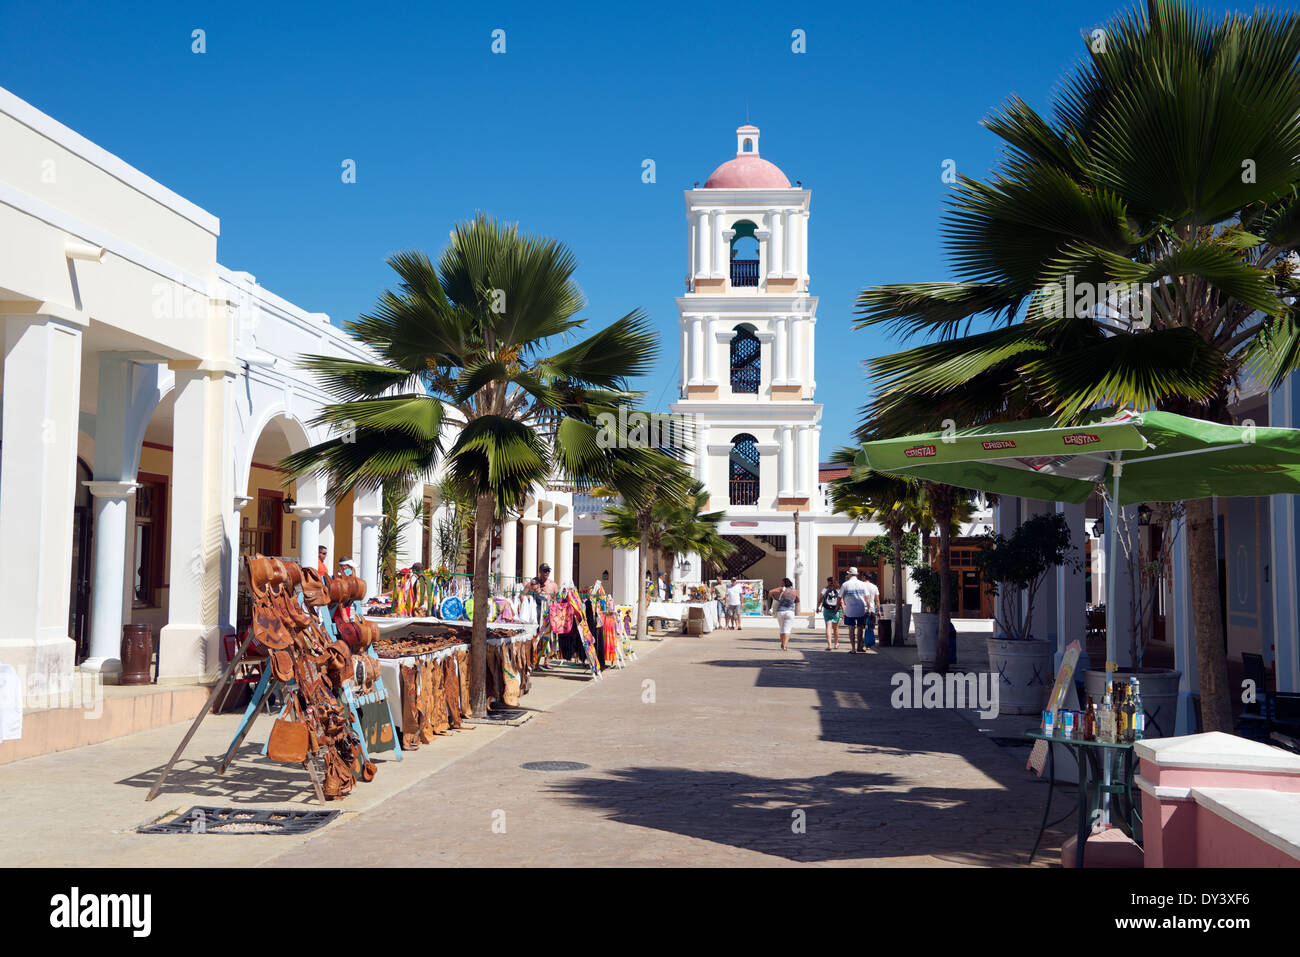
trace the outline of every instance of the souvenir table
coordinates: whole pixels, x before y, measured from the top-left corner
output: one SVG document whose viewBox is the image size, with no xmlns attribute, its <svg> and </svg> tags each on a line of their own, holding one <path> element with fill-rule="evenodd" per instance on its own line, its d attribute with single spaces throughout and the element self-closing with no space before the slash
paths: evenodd
<svg viewBox="0 0 1300 957">
<path fill-rule="evenodd" d="M 683 603 L 651 601 L 647 609 L 647 620 L 664 619 L 685 622 L 690 615 L 688 609 L 700 609 L 703 617 L 702 633 L 708 633 L 720 626 L 717 601 Z"/>
<path fill-rule="evenodd" d="M 390 618 L 386 619 L 374 619 L 379 626 L 382 639 L 400 637 L 410 630 L 418 631 L 421 627 L 450 626 L 465 633 L 466 638 L 464 642 L 426 654 L 405 656 L 396 658 L 380 658 L 382 677 L 386 687 L 401 688 L 400 669 L 403 664 L 409 666 L 419 661 L 440 661 L 448 655 L 461 650 L 468 651 L 471 623 L 464 621 L 448 621 L 432 618 Z M 495 621 L 489 624 L 488 647 L 495 647 L 532 641 L 536 634 L 536 625 L 524 623 Z M 394 717 L 400 727 L 402 709 L 394 709 Z M 509 632 L 504 635 L 498 634 L 494 636 L 491 632 Z"/>
</svg>

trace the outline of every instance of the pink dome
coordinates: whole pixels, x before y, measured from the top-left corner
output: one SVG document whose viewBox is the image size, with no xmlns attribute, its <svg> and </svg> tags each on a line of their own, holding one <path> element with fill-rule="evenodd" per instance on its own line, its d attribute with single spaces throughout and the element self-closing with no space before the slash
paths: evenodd
<svg viewBox="0 0 1300 957">
<path fill-rule="evenodd" d="M 704 188 L 732 189 L 741 188 L 774 188 L 783 189 L 790 188 L 790 182 L 784 173 L 774 164 L 755 155 L 741 155 L 724 163 L 715 170 L 704 184 Z"/>
</svg>

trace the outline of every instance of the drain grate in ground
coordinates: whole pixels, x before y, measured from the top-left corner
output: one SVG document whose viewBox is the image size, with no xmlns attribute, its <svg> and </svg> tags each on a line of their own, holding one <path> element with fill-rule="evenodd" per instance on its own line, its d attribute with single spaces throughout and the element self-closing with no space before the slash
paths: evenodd
<svg viewBox="0 0 1300 957">
<path fill-rule="evenodd" d="M 540 761 L 524 763 L 520 767 L 525 770 L 549 772 L 564 771 L 576 771 L 589 769 L 590 765 L 583 763 L 571 761 Z"/>
<path fill-rule="evenodd" d="M 462 720 L 467 724 L 518 726 L 526 722 L 532 718 L 535 712 L 527 709 L 519 708 L 491 709 L 486 716 L 474 717 L 465 716 Z"/>
<path fill-rule="evenodd" d="M 196 806 L 168 821 L 138 828 L 140 834 L 243 834 L 294 835 L 310 832 L 322 826 L 339 814 L 338 810 L 321 811 L 288 809 L 252 810 L 248 809 Z"/>
</svg>

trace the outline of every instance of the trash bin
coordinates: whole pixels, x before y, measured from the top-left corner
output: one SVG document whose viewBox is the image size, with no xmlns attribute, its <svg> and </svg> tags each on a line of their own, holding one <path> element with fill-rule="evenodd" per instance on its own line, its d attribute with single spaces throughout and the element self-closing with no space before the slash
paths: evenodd
<svg viewBox="0 0 1300 957">
<path fill-rule="evenodd" d="M 877 621 L 877 635 L 879 644 L 883 646 L 892 646 L 892 627 L 893 623 L 889 618 L 880 617 Z"/>
<path fill-rule="evenodd" d="M 124 625 L 120 650 L 120 657 L 122 669 L 119 681 L 123 685 L 139 685 L 151 683 L 150 669 L 153 650 L 153 639 L 151 626 L 146 623 Z"/>
</svg>

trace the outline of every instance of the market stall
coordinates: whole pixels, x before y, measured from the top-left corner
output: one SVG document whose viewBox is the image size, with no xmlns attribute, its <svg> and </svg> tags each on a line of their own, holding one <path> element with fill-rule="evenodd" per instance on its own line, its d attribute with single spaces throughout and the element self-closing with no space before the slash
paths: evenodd
<svg viewBox="0 0 1300 957">
<path fill-rule="evenodd" d="M 702 633 L 708 633 L 720 626 L 717 601 L 691 602 L 663 602 L 653 601 L 647 605 L 647 620 L 657 619 L 684 622 L 692 618 L 699 618 L 702 622 Z"/>
</svg>

